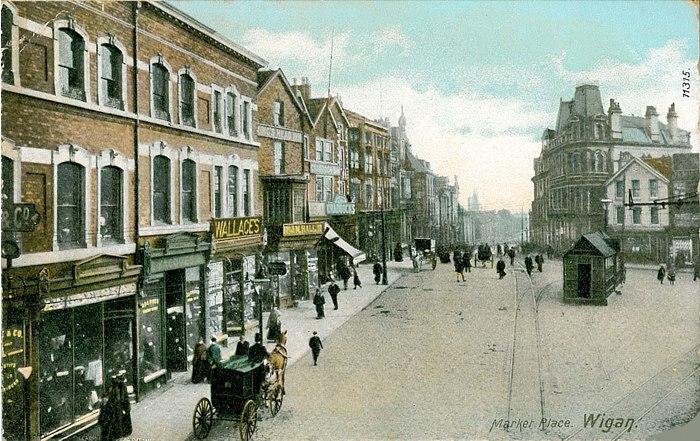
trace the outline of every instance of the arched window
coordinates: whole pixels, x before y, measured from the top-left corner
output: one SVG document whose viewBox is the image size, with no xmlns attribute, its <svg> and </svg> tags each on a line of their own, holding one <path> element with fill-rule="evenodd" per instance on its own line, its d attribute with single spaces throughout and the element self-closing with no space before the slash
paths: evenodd
<svg viewBox="0 0 700 441">
<path fill-rule="evenodd" d="M 153 217 L 155 221 L 163 223 L 171 223 L 170 185 L 170 159 L 162 155 L 154 156 L 153 163 Z"/>
<path fill-rule="evenodd" d="M 116 46 L 109 44 L 102 44 L 100 47 L 101 70 L 100 75 L 100 91 L 103 104 L 114 108 L 123 109 L 122 90 L 122 73 L 123 56 L 121 52 Z"/>
<path fill-rule="evenodd" d="M 195 88 L 194 81 L 190 75 L 186 74 L 181 74 L 179 83 L 180 85 L 180 98 L 181 124 L 193 127 L 195 127 L 195 115 L 194 111 L 195 93 Z"/>
<path fill-rule="evenodd" d="M 58 41 L 59 44 L 58 49 L 59 53 L 58 66 L 58 79 L 59 93 L 64 96 L 85 101 L 85 86 L 84 59 L 85 43 L 82 37 L 76 32 L 68 28 L 60 28 L 58 32 L 59 36 Z"/>
<path fill-rule="evenodd" d="M 228 177 L 227 200 L 229 211 L 231 217 L 238 217 L 238 167 L 233 165 L 228 167 Z"/>
<path fill-rule="evenodd" d="M 3 4 L 1 15 L 1 29 L 2 71 L 2 81 L 9 84 L 14 84 L 13 58 L 12 35 L 12 30 L 14 19 L 14 15 L 11 9 Z"/>
<path fill-rule="evenodd" d="M 113 166 L 106 166 L 101 169 L 100 176 L 100 211 L 99 228 L 103 243 L 119 243 L 123 242 L 123 212 L 122 201 L 123 193 L 122 182 L 123 173 L 120 168 Z"/>
<path fill-rule="evenodd" d="M 181 193 L 182 213 L 182 218 L 184 222 L 197 222 L 196 185 L 196 163 L 188 158 L 182 162 L 182 171 L 181 175 L 182 185 Z"/>
<path fill-rule="evenodd" d="M 596 152 L 594 158 L 594 171 L 597 172 L 601 172 L 602 170 L 602 160 L 600 152 Z"/>
<path fill-rule="evenodd" d="M 56 229 L 58 246 L 64 248 L 71 248 L 84 246 L 84 235 L 85 231 L 84 218 L 84 167 L 79 164 L 71 162 L 65 162 L 57 165 L 57 188 L 61 190 L 57 192 L 57 224 Z"/>
<path fill-rule="evenodd" d="M 152 73 L 153 77 L 152 86 L 152 97 L 154 116 L 159 119 L 170 120 L 169 103 L 169 71 L 162 63 L 154 63 L 152 66 Z"/>
</svg>

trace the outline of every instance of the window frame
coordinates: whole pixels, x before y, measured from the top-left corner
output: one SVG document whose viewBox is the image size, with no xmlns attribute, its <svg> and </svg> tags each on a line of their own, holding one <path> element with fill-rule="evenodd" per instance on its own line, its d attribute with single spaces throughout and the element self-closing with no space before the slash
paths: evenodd
<svg viewBox="0 0 700 441">
<path fill-rule="evenodd" d="M 198 128 L 198 122 L 197 103 L 198 99 L 197 88 L 197 79 L 194 73 L 189 68 L 182 68 L 177 72 L 178 100 L 178 118 L 179 124 L 189 127 Z M 192 124 L 188 124 L 184 121 L 183 110 L 183 77 L 188 77 L 192 82 L 192 93 L 191 97 L 192 101 L 191 103 L 192 111 Z"/>
<path fill-rule="evenodd" d="M 210 106 L 211 131 L 215 133 L 223 135 L 227 132 L 226 121 L 226 106 L 224 89 L 214 84 L 211 85 Z M 217 93 L 219 97 L 219 101 L 216 101 Z M 217 121 L 218 123 L 218 130 L 217 127 Z"/>
<path fill-rule="evenodd" d="M 96 40 L 98 91 L 98 104 L 102 106 L 106 106 L 122 110 L 127 111 L 127 102 L 126 98 L 127 88 L 127 70 L 126 59 L 127 53 L 126 49 L 120 41 L 111 35 L 110 37 L 100 37 Z M 112 46 L 121 53 L 121 73 L 120 88 L 121 95 L 120 100 L 121 107 L 112 106 L 106 98 L 102 83 L 102 56 L 103 58 L 102 49 L 103 46 Z"/>
<path fill-rule="evenodd" d="M 6 7 L 12 15 L 12 20 L 10 34 L 9 46 L 11 50 L 11 54 L 10 58 L 12 78 L 13 78 L 12 85 L 17 86 L 21 86 L 20 81 L 21 78 L 19 74 L 19 29 L 17 20 L 18 16 L 17 8 L 13 4 L 3 2 L 1 7 Z M 1 74 L 0 76 L 0 82 L 4 82 Z"/>
<path fill-rule="evenodd" d="M 285 174 L 285 142 L 277 140 L 273 142 L 273 171 L 275 175 Z M 279 146 L 279 152 L 277 151 Z"/>
<path fill-rule="evenodd" d="M 243 217 L 250 217 L 253 211 L 252 204 L 252 188 L 251 169 L 247 168 L 243 168 L 243 186 L 242 190 L 243 212 Z"/>
<path fill-rule="evenodd" d="M 85 195 L 85 186 L 86 176 L 90 169 L 79 163 L 71 161 L 63 161 L 57 164 L 56 171 L 57 174 L 56 179 L 57 185 L 56 190 L 64 186 L 61 183 L 61 169 L 66 166 L 74 167 L 79 174 L 78 176 L 80 189 L 76 194 L 80 196 L 75 208 L 78 212 L 76 219 L 80 220 L 81 224 L 75 234 L 77 240 L 68 242 L 61 242 L 58 237 L 59 227 L 58 220 L 62 206 L 59 202 L 58 191 L 56 191 L 57 197 L 57 202 L 55 208 L 57 219 L 55 226 L 58 246 L 60 250 L 83 248 L 87 247 L 86 237 L 88 228 L 87 225 L 87 219 Z M 72 187 L 75 183 L 71 182 L 68 186 Z"/>
<path fill-rule="evenodd" d="M 236 138 L 240 136 L 241 132 L 241 104 L 240 106 L 241 98 L 240 94 L 235 86 L 231 85 L 224 89 L 225 112 L 224 118 L 225 120 L 225 130 L 227 136 Z M 233 97 L 232 109 L 229 109 L 229 96 Z M 233 110 L 231 115 L 228 110 Z M 231 126 L 231 122 L 233 122 L 233 127 Z"/>
<path fill-rule="evenodd" d="M 623 180 L 616 180 L 615 183 L 615 197 L 618 198 L 624 198 L 625 196 L 625 181 Z"/>
<path fill-rule="evenodd" d="M 89 231 L 93 230 L 93 225 L 90 224 L 91 217 L 88 217 L 88 209 L 85 207 L 92 207 L 92 192 L 87 190 L 92 189 L 91 174 L 94 157 L 86 150 L 77 145 L 67 144 L 59 146 L 57 150 L 51 152 L 51 161 L 53 165 L 53 190 L 52 200 L 53 206 L 52 213 L 53 217 L 52 222 L 53 227 L 52 240 L 52 251 L 59 251 L 67 248 L 59 246 L 58 237 L 58 192 L 56 191 L 59 187 L 58 180 L 58 165 L 67 162 L 72 162 L 81 165 L 84 171 L 83 176 L 82 201 L 83 207 L 82 212 L 83 232 L 82 243 L 80 246 L 72 247 L 69 249 L 84 248 L 90 245 Z"/>
<path fill-rule="evenodd" d="M 199 168 L 196 161 L 189 157 L 186 157 L 181 160 L 179 165 L 180 171 L 180 224 L 197 223 L 199 222 L 198 204 L 198 178 Z M 192 178 L 191 189 L 185 191 L 185 166 L 191 167 Z M 188 193 L 189 195 L 192 213 L 186 213 L 184 208 L 185 204 L 185 198 Z"/>
<path fill-rule="evenodd" d="M 87 32 L 76 24 L 74 20 L 68 20 L 62 19 L 54 21 L 53 30 L 54 53 L 53 66 L 54 95 L 68 99 L 73 99 L 84 102 L 91 102 L 90 71 L 90 56 L 89 52 L 90 42 Z M 67 29 L 77 34 L 83 40 L 82 69 L 82 97 L 78 98 L 68 95 L 62 93 L 59 71 L 60 63 L 60 33 L 62 29 Z"/>
<path fill-rule="evenodd" d="M 150 166 L 150 189 L 149 193 L 150 201 L 150 226 L 161 225 L 172 225 L 175 223 L 173 209 L 175 206 L 175 191 L 173 191 L 173 179 L 175 175 L 177 165 L 179 161 L 178 152 L 170 147 L 161 140 L 149 146 Z M 154 161 L 155 157 L 161 155 L 170 160 L 169 179 L 169 222 L 156 221 L 154 210 Z"/>
<path fill-rule="evenodd" d="M 635 225 L 641 225 L 642 215 L 643 215 L 642 210 L 643 212 L 642 207 L 633 207 L 632 212 L 632 224 Z"/>
<path fill-rule="evenodd" d="M 659 180 L 657 179 L 649 179 L 648 183 L 649 185 L 649 196 L 652 198 L 658 197 L 658 186 Z"/>
<path fill-rule="evenodd" d="M 100 221 L 102 214 L 102 194 L 101 190 L 102 176 L 102 168 L 110 166 L 120 169 L 122 174 L 121 176 L 122 180 L 121 185 L 122 188 L 121 201 L 122 232 L 120 240 L 108 240 L 108 245 L 130 243 L 134 241 L 128 237 L 129 230 L 129 226 L 128 222 L 130 213 L 129 209 L 128 200 L 129 190 L 127 186 L 128 172 L 133 172 L 134 166 L 124 155 L 119 154 L 110 148 L 102 151 L 96 159 L 97 179 L 97 188 L 100 189 L 97 194 L 97 247 L 103 246 L 104 242 L 100 230 Z"/>
<path fill-rule="evenodd" d="M 653 207 L 650 207 L 650 224 L 653 225 L 659 225 L 660 223 L 659 208 L 655 206 L 651 206 Z"/>
<path fill-rule="evenodd" d="M 632 198 L 636 198 L 640 197 L 641 189 L 641 181 L 638 179 L 632 179 L 630 182 L 630 187 L 632 194 Z M 635 185 L 636 182 L 636 187 Z"/>
<path fill-rule="evenodd" d="M 224 207 L 222 195 L 222 187 L 224 175 L 224 166 L 216 164 L 214 164 L 212 168 L 212 202 L 211 206 L 212 208 L 212 218 L 221 218 L 224 211 Z"/>
<path fill-rule="evenodd" d="M 153 118 L 171 123 L 173 120 L 173 95 L 172 86 L 173 80 L 172 75 L 173 69 L 164 57 L 160 56 L 153 56 L 149 62 L 149 71 L 150 87 L 149 92 L 150 114 L 151 118 Z M 154 66 L 156 65 L 160 65 L 164 67 L 167 74 L 167 101 L 168 99 L 167 108 L 167 119 L 157 115 L 154 98 L 155 84 L 155 73 Z"/>
<path fill-rule="evenodd" d="M 230 164 L 227 166 L 226 181 L 226 194 L 227 206 L 229 217 L 238 217 L 242 210 L 239 209 L 242 192 L 241 185 L 241 167 L 237 164 Z M 231 194 L 230 189 L 232 188 L 231 183 L 231 169 L 234 168 L 236 172 L 235 174 L 236 178 L 234 187 L 236 192 L 232 205 L 230 198 Z"/>
<path fill-rule="evenodd" d="M 280 100 L 274 100 L 273 103 L 273 116 L 272 114 L 273 125 L 279 127 L 284 127 L 285 125 L 284 106 L 284 102 Z"/>
<path fill-rule="evenodd" d="M 616 219 L 616 224 L 620 225 L 624 225 L 625 221 L 625 207 L 623 206 L 617 206 L 615 211 Z"/>
</svg>

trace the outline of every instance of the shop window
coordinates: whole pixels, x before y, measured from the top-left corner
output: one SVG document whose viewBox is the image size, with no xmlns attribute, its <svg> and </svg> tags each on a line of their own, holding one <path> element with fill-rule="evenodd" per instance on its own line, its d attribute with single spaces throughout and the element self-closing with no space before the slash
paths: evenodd
<svg viewBox="0 0 700 441">
<path fill-rule="evenodd" d="M 191 267 L 185 269 L 185 323 L 186 337 L 185 337 L 187 349 L 186 349 L 188 361 L 192 361 L 194 353 L 194 348 L 200 339 L 200 331 L 199 320 L 204 318 L 200 300 L 201 283 L 200 278 L 200 267 Z"/>
<path fill-rule="evenodd" d="M 195 90 L 195 86 L 194 81 L 190 75 L 185 73 L 180 75 L 180 102 L 181 124 L 186 125 L 191 127 L 195 127 L 195 114 L 194 110 Z"/>
<path fill-rule="evenodd" d="M 85 101 L 85 83 L 84 60 L 85 43 L 83 39 L 79 34 L 72 30 L 67 28 L 62 28 L 58 30 L 59 36 L 58 84 L 59 88 L 59 93 L 63 96 Z"/>
<path fill-rule="evenodd" d="M 62 310 L 43 315 L 42 321 L 38 339 L 39 373 L 39 397 L 40 425 L 41 433 L 44 434 L 63 426 L 71 423 L 73 418 L 72 407 L 73 369 L 72 356 L 72 323 L 70 310 Z"/>
<path fill-rule="evenodd" d="M 187 159 L 182 162 L 182 171 L 181 175 L 182 183 L 181 197 L 182 209 L 182 217 L 184 222 L 197 222 L 196 186 L 196 165 L 194 161 Z"/>
<path fill-rule="evenodd" d="M 25 422 L 26 414 L 25 407 L 28 403 L 24 393 L 24 380 L 18 369 L 26 366 L 24 324 L 21 312 L 5 307 L 3 311 L 2 322 L 2 343 L 3 347 L 2 356 L 2 426 L 3 438 L 9 440 L 25 440 Z"/>
<path fill-rule="evenodd" d="M 73 346 L 74 370 L 74 419 L 91 412 L 97 408 L 98 398 L 102 396 L 105 380 L 103 376 L 103 343 L 102 320 L 102 304 L 98 303 L 73 309 L 74 329 Z"/>
<path fill-rule="evenodd" d="M 141 365 L 141 373 L 144 383 L 148 383 L 156 378 L 163 368 L 163 363 L 161 333 L 162 332 L 161 325 L 161 300 L 164 290 L 164 282 L 162 277 L 158 279 L 145 281 L 139 302 L 140 315 L 139 318 L 140 327 L 139 358 Z"/>
<path fill-rule="evenodd" d="M 214 217 L 218 218 L 222 218 L 222 198 L 221 191 L 222 179 L 223 167 L 219 166 L 214 166 L 214 181 L 213 185 L 214 201 Z"/>
<path fill-rule="evenodd" d="M 238 217 L 238 166 L 228 166 L 228 183 L 227 200 L 229 211 L 231 217 Z"/>
<path fill-rule="evenodd" d="M 101 169 L 100 200 L 100 232 L 103 241 L 110 242 L 119 242 L 123 241 L 123 217 L 122 200 L 123 192 L 122 183 L 123 173 L 121 169 L 113 166 L 108 166 Z"/>
<path fill-rule="evenodd" d="M 224 265 L 223 303 L 224 323 L 224 331 L 230 333 L 243 329 L 245 310 L 245 306 L 242 283 L 243 277 L 242 278 L 243 269 L 242 260 L 238 259 L 228 260 Z"/>
<path fill-rule="evenodd" d="M 274 144 L 274 174 L 285 174 L 285 146 L 283 142 L 277 141 Z"/>
<path fill-rule="evenodd" d="M 153 116 L 157 118 L 169 121 L 170 119 L 169 104 L 169 83 L 170 75 L 168 70 L 162 63 L 154 63 L 152 66 L 152 73 L 153 77 L 152 86 L 152 99 L 154 114 Z"/>
<path fill-rule="evenodd" d="M 12 30 L 14 19 L 14 15 L 10 8 L 3 5 L 1 15 L 1 29 L 2 71 L 2 81 L 9 84 L 14 84 L 13 57 L 15 54 L 12 45 Z"/>
<path fill-rule="evenodd" d="M 100 45 L 101 66 L 100 91 L 103 102 L 106 106 L 123 109 L 122 92 L 122 69 L 123 57 L 121 52 L 117 47 L 107 44 Z"/>
<path fill-rule="evenodd" d="M 244 169 L 243 174 L 243 207 L 244 213 L 242 214 L 246 217 L 251 216 L 251 201 L 250 188 L 251 184 L 250 179 L 250 169 Z"/>
<path fill-rule="evenodd" d="M 162 155 L 154 156 L 153 163 L 153 216 L 155 221 L 165 223 L 171 223 L 170 206 L 170 159 Z"/>
<path fill-rule="evenodd" d="M 84 235 L 85 231 L 84 220 L 84 169 L 81 165 L 71 162 L 65 162 L 57 165 L 57 189 L 61 189 L 57 193 L 57 240 L 60 247 L 65 248 L 71 248 L 84 246 Z"/>
<path fill-rule="evenodd" d="M 104 362 L 105 382 L 109 382 L 110 377 L 121 374 L 126 378 L 128 390 L 133 391 L 133 384 L 134 380 L 133 365 L 134 350 L 133 341 L 135 328 L 134 297 L 125 297 L 104 302 L 104 338 L 105 358 Z"/>
</svg>

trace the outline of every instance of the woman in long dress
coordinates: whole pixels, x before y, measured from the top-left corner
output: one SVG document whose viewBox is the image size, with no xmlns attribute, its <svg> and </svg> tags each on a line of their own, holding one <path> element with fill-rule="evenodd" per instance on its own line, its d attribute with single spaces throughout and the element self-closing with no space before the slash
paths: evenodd
<svg viewBox="0 0 700 441">
<path fill-rule="evenodd" d="M 280 313 L 277 307 L 273 307 L 269 316 L 268 320 L 267 329 L 268 329 L 267 336 L 267 341 L 276 341 L 279 335 L 281 327 Z"/>
</svg>

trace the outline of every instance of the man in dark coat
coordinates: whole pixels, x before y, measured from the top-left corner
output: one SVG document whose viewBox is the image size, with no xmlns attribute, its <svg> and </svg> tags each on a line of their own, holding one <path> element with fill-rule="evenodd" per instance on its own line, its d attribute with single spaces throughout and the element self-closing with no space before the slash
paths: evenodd
<svg viewBox="0 0 700 441">
<path fill-rule="evenodd" d="M 661 265 L 657 273 L 657 279 L 660 283 L 662 285 L 665 277 L 665 273 L 666 273 L 664 268 L 663 265 Z"/>
<path fill-rule="evenodd" d="M 471 256 L 469 252 L 465 251 L 463 254 L 462 258 L 462 262 L 464 266 L 465 271 L 467 272 L 471 272 L 472 263 L 471 262 Z"/>
<path fill-rule="evenodd" d="M 459 282 L 461 276 L 461 281 L 465 281 L 464 272 L 464 265 L 461 257 L 461 253 L 455 251 L 453 257 L 455 270 L 457 277 L 457 281 Z"/>
<path fill-rule="evenodd" d="M 334 306 L 334 310 L 338 310 L 338 295 L 340 291 L 340 289 L 333 279 L 328 289 L 328 291 L 332 300 Z"/>
<path fill-rule="evenodd" d="M 211 337 L 211 343 L 207 349 L 207 358 L 209 362 L 211 368 L 214 369 L 221 367 L 221 349 L 217 342 L 216 337 Z"/>
<path fill-rule="evenodd" d="M 314 366 L 316 366 L 318 357 L 323 346 L 321 340 L 318 336 L 316 331 L 313 331 L 313 335 L 309 341 L 309 346 L 311 349 L 314 362 Z"/>
<path fill-rule="evenodd" d="M 361 281 L 357 272 L 357 269 L 353 266 L 352 270 L 353 276 L 353 282 L 354 288 L 352 289 L 357 289 L 358 285 L 361 289 Z"/>
<path fill-rule="evenodd" d="M 338 265 L 338 274 L 343 281 L 344 290 L 347 290 L 348 284 L 348 280 L 349 280 L 351 276 L 351 272 L 347 265 L 343 263 L 342 263 Z"/>
<path fill-rule="evenodd" d="M 236 348 L 234 355 L 239 356 L 247 356 L 249 351 L 249 343 L 245 340 L 243 336 L 240 336 Z"/>
<path fill-rule="evenodd" d="M 499 279 L 502 279 L 506 274 L 505 269 L 506 265 L 502 258 L 499 258 L 499 260 L 496 266 L 496 270 L 499 275 Z"/>
<path fill-rule="evenodd" d="M 541 254 L 537 254 L 535 258 L 535 261 L 537 265 L 537 268 L 538 272 L 542 272 L 543 262 L 543 257 Z"/>
<path fill-rule="evenodd" d="M 196 384 L 201 382 L 208 378 L 209 374 L 209 366 L 207 362 L 207 348 L 204 342 L 200 340 L 195 346 L 194 350 L 192 368 L 191 382 Z"/>
<path fill-rule="evenodd" d="M 102 404 L 98 420 L 101 430 L 101 441 L 111 441 L 128 436 L 132 433 L 132 425 L 130 413 L 130 403 L 125 378 L 122 376 L 114 376 L 111 380 L 110 386 L 107 392 L 106 401 Z"/>
<path fill-rule="evenodd" d="M 373 265 L 373 269 L 374 279 L 377 285 L 379 284 L 381 279 L 382 273 L 382 267 L 381 263 L 377 262 Z"/>
<path fill-rule="evenodd" d="M 510 265 L 513 266 L 514 264 L 515 250 L 512 248 L 511 247 L 508 251 L 508 255 L 510 259 Z"/>
<path fill-rule="evenodd" d="M 325 317 L 324 309 L 325 299 L 321 291 L 317 287 L 316 293 L 313 299 L 313 303 L 315 306 L 317 314 L 317 319 L 320 319 Z"/>
<path fill-rule="evenodd" d="M 532 258 L 528 255 L 525 259 L 524 261 L 526 269 L 528 276 L 531 276 L 533 267 L 533 262 Z"/>
<path fill-rule="evenodd" d="M 262 342 L 262 336 L 260 333 L 256 333 L 255 338 L 255 344 L 250 347 L 248 356 L 249 360 L 255 363 L 261 362 L 269 356 L 268 352 Z"/>
</svg>

